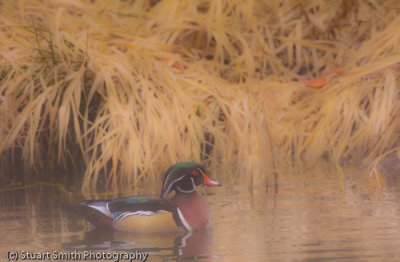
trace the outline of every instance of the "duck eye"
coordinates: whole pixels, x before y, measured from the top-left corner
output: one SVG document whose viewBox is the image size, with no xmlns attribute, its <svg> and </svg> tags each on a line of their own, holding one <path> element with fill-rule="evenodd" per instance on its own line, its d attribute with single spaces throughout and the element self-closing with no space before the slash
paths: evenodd
<svg viewBox="0 0 400 262">
<path fill-rule="evenodd" d="M 199 173 L 196 169 L 194 172 L 193 170 L 193 176 L 195 176 L 195 177 L 199 175 Z"/>
</svg>

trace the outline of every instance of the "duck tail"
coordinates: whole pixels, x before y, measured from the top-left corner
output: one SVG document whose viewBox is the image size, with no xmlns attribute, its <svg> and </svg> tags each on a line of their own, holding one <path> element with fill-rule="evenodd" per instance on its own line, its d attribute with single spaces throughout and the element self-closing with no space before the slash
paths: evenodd
<svg viewBox="0 0 400 262">
<path fill-rule="evenodd" d="M 107 202 L 97 201 L 84 201 L 79 204 L 67 203 L 62 204 L 62 209 L 67 212 L 74 215 L 85 219 L 97 227 L 105 228 L 112 227 L 113 223 L 113 219 L 111 214 L 108 209 Z"/>
</svg>

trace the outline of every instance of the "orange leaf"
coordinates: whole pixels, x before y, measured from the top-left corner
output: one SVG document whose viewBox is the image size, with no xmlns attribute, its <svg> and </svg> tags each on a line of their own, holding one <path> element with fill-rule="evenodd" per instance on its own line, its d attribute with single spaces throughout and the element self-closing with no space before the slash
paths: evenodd
<svg viewBox="0 0 400 262">
<path fill-rule="evenodd" d="M 311 88 L 319 89 L 326 85 L 331 78 L 333 76 L 341 73 L 342 71 L 341 67 L 337 67 L 332 71 L 327 72 L 316 78 L 310 80 L 300 76 L 297 79 L 301 82 L 305 84 L 307 86 Z"/>
</svg>

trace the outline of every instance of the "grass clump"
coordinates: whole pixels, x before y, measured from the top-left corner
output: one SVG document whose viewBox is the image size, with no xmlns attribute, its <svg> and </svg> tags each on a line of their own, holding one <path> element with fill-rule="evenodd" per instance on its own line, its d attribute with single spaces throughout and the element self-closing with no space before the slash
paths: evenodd
<svg viewBox="0 0 400 262">
<path fill-rule="evenodd" d="M 398 0 L 380 1 L 269 1 L 204 0 L 200 1 L 32 1 L 4 1 L 0 7 L 0 162 L 4 169 L 21 162 L 39 171 L 50 165 L 84 166 L 83 190 L 99 186 L 115 189 L 127 184 L 159 183 L 161 171 L 177 161 L 205 161 L 214 170 L 224 170 L 227 166 L 236 180 L 256 185 L 265 181 L 269 170 L 278 162 L 295 160 L 310 165 L 324 157 L 335 163 L 348 160 L 369 163 L 397 146 L 399 128 L 399 87 L 400 37 L 398 33 L 400 4 Z M 327 80 L 319 84 L 312 80 L 327 76 Z"/>
</svg>

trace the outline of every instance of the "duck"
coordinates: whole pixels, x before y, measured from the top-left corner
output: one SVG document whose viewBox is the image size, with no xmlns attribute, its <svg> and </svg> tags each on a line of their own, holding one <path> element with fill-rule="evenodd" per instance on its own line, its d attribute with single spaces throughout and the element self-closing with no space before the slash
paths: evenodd
<svg viewBox="0 0 400 262">
<path fill-rule="evenodd" d="M 183 162 L 175 164 L 168 168 L 163 177 L 161 192 L 159 197 L 149 196 L 138 196 L 126 197 L 109 200 L 84 200 L 79 205 L 85 219 L 97 227 L 104 228 L 110 228 L 120 231 L 142 233 L 151 233 L 174 232 L 184 231 L 189 232 L 196 231 L 210 227 L 210 214 L 208 205 L 205 199 L 196 191 L 196 187 L 201 185 L 210 186 L 222 186 L 219 182 L 210 179 L 204 166 L 200 164 L 192 162 Z M 172 190 L 176 194 L 171 198 L 167 197 Z"/>
</svg>

